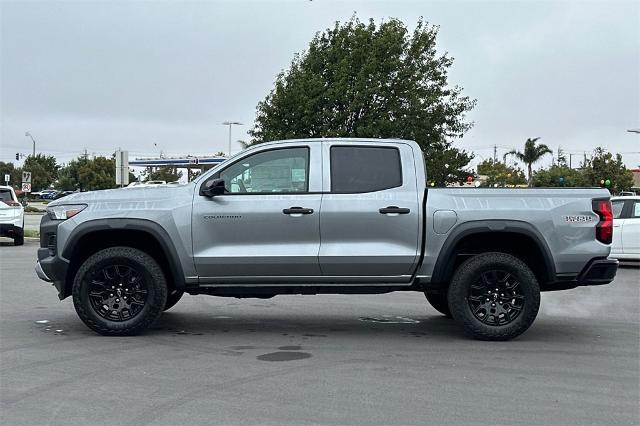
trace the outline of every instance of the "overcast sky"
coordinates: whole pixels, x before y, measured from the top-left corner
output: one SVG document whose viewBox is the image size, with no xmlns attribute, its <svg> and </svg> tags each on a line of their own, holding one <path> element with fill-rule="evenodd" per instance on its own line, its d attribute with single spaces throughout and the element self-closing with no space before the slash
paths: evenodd
<svg viewBox="0 0 640 426">
<path fill-rule="evenodd" d="M 440 27 L 437 47 L 455 58 L 449 82 L 464 87 L 464 93 L 479 100 L 470 117 L 476 124 L 457 144 L 486 158 L 492 156 L 495 143 L 500 156 L 510 148 L 520 148 L 527 137 L 539 137 L 555 151 L 560 146 L 568 152 L 580 153 L 601 146 L 622 153 L 627 166 L 636 167 L 640 164 L 640 136 L 625 130 L 640 127 L 640 2 L 440 1 L 331 1 L 327 0 L 158 2 L 146 1 L 0 1 L 1 60 L 0 91 L 0 161 L 14 161 L 16 152 L 30 153 L 32 148 L 24 131 L 31 131 L 37 142 L 37 151 L 56 155 L 62 163 L 84 152 L 107 155 L 119 147 L 130 150 L 130 157 L 158 155 L 203 154 L 227 150 L 227 128 L 219 124 L 227 119 L 241 121 L 246 125 L 234 130 L 233 140 L 248 139 L 246 132 L 253 124 L 256 104 L 271 90 L 276 74 L 288 65 L 295 52 L 303 51 L 314 34 L 356 13 L 363 20 L 396 17 L 413 27 L 420 16 Z"/>
</svg>

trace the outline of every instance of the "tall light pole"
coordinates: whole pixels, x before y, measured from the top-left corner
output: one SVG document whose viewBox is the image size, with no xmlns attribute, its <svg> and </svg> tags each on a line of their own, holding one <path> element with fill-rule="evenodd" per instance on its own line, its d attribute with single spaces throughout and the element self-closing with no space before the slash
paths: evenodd
<svg viewBox="0 0 640 426">
<path fill-rule="evenodd" d="M 33 157 L 35 157 L 35 146 L 36 142 L 35 140 L 29 131 L 27 131 L 26 133 L 25 131 L 25 136 L 26 136 L 30 137 L 33 143 Z"/>
<path fill-rule="evenodd" d="M 229 127 L 228 142 L 228 152 L 229 158 L 231 155 L 231 150 L 232 130 L 232 126 L 235 125 L 243 125 L 243 123 L 235 121 L 226 121 L 221 124 Z"/>
</svg>

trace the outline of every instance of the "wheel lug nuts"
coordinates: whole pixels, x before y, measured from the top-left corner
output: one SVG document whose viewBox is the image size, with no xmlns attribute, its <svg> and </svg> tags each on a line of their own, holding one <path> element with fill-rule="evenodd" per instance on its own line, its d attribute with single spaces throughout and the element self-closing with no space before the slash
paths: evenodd
<svg viewBox="0 0 640 426">
<path fill-rule="evenodd" d="M 113 297 L 113 294 L 110 294 L 110 297 Z"/>
<path fill-rule="evenodd" d="M 494 307 L 497 305 L 494 303 L 491 304 L 493 308 Z"/>
</svg>

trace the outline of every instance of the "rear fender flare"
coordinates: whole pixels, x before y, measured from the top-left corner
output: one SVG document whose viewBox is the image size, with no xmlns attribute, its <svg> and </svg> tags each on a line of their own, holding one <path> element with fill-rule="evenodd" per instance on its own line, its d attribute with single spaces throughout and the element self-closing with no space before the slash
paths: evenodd
<svg viewBox="0 0 640 426">
<path fill-rule="evenodd" d="M 455 227 L 445 241 L 435 264 L 431 282 L 436 285 L 445 283 L 451 276 L 456 260 L 454 254 L 456 247 L 461 240 L 466 237 L 475 234 L 492 232 L 519 234 L 524 235 L 532 239 L 538 247 L 542 254 L 546 273 L 546 278 L 548 282 L 556 281 L 556 276 L 555 267 L 552 254 L 543 236 L 534 226 L 527 222 L 512 220 L 482 220 L 480 221 L 472 221 L 463 223 Z"/>
</svg>

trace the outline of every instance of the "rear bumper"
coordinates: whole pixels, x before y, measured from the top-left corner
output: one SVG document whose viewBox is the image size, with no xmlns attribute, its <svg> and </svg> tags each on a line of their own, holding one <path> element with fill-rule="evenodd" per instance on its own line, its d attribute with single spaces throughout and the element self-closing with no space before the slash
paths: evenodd
<svg viewBox="0 0 640 426">
<path fill-rule="evenodd" d="M 17 236 L 23 235 L 23 228 L 20 226 L 16 225 L 12 223 L 4 223 L 0 224 L 0 236 L 14 238 Z"/>
<path fill-rule="evenodd" d="M 595 258 L 590 260 L 578 275 L 568 275 L 557 277 L 557 281 L 546 283 L 541 285 L 541 291 L 553 291 L 573 289 L 579 286 L 586 286 L 603 285 L 611 283 L 615 278 L 618 267 L 619 260 L 607 258 Z"/>
<path fill-rule="evenodd" d="M 577 278 L 578 285 L 582 286 L 601 285 L 611 283 L 615 278 L 619 263 L 617 259 L 594 259 L 586 266 Z"/>
</svg>

